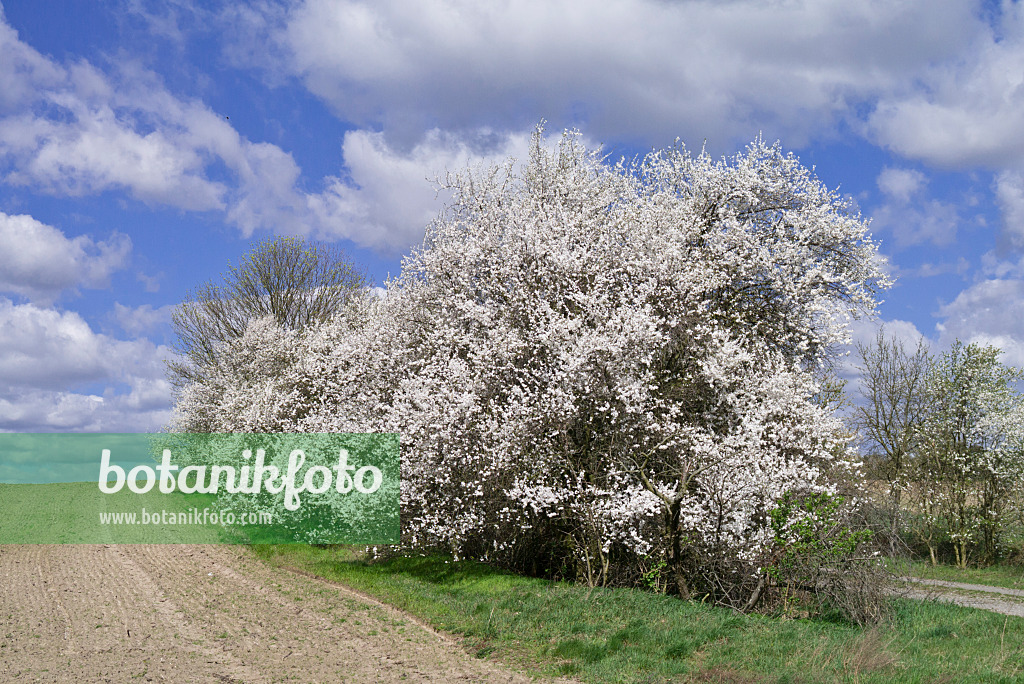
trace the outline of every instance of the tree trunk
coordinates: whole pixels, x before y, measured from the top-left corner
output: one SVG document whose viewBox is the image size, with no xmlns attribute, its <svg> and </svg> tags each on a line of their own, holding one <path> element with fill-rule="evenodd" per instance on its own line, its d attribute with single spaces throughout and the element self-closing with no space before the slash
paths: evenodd
<svg viewBox="0 0 1024 684">
<path fill-rule="evenodd" d="M 677 594 L 681 598 L 690 599 L 690 589 L 688 585 L 688 579 L 683 568 L 683 552 L 680 525 L 680 515 L 681 501 L 677 500 L 671 505 L 666 513 L 667 533 L 669 537 L 669 555 L 668 562 L 671 573 L 671 585 L 667 589 L 667 593 Z"/>
</svg>

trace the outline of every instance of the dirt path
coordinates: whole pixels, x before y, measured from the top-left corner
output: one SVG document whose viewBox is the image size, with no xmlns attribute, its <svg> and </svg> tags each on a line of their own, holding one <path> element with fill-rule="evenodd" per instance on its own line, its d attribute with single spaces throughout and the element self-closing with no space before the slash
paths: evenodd
<svg viewBox="0 0 1024 684">
<path fill-rule="evenodd" d="M 925 599 L 934 599 L 968 607 L 988 610 L 1007 615 L 1024 617 L 1024 591 L 984 585 L 904 577 L 902 580 L 908 584 L 907 594 L 910 598 Z M 931 586 L 932 590 L 923 590 L 919 586 Z M 1008 597 L 1003 599 L 997 598 L 999 595 Z"/>
<path fill-rule="evenodd" d="M 390 607 L 370 604 L 338 587 L 264 565 L 238 547 L 153 545 L 149 546 L 69 545 L 61 546 L 0 546 L 0 682 L 199 682 L 208 683 L 452 681 L 493 682 L 526 682 L 530 679 L 471 657 L 449 640 L 432 633 Z"/>
</svg>

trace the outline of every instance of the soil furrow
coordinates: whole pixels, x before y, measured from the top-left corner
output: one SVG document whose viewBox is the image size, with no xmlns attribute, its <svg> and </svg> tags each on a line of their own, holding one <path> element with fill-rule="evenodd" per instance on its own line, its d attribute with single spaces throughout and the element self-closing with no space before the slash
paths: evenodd
<svg viewBox="0 0 1024 684">
<path fill-rule="evenodd" d="M 262 564 L 241 547 L 165 545 L 1 546 L 0 553 L 0 680 L 7 682 L 276 682 L 363 682 L 420 681 L 527 682 L 529 678 L 472 657 L 451 640 L 443 639 L 392 608 L 367 602 L 345 588 Z"/>
</svg>

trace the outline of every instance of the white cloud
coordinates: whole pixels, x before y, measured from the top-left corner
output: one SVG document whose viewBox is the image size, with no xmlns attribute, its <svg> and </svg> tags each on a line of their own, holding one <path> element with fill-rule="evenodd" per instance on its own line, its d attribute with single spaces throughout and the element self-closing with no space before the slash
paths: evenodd
<svg viewBox="0 0 1024 684">
<path fill-rule="evenodd" d="M 122 0 L 119 8 L 128 17 L 136 18 L 145 26 L 147 34 L 160 37 L 183 50 L 186 43 L 186 29 L 183 25 L 202 18 L 208 19 L 203 7 L 188 0 L 163 0 L 156 4 L 142 0 Z"/>
<path fill-rule="evenodd" d="M 16 32 L 3 21 L 2 7 L 0 7 L 0 63 L 5 66 L 0 71 L 0 113 L 13 109 L 20 108 L 23 102 L 33 97 L 35 88 L 59 83 L 63 76 L 61 70 L 30 47 L 18 40 Z"/>
<path fill-rule="evenodd" d="M 1005 171 L 997 175 L 995 191 L 997 203 L 1000 209 L 1002 217 L 1004 234 L 1015 247 L 1024 248 L 1024 174 L 1018 171 Z"/>
<path fill-rule="evenodd" d="M 852 105 L 870 103 L 937 63 L 953 60 L 986 27 L 966 1 L 823 3 L 765 3 L 756 1 L 667 3 L 648 0 L 602 3 L 569 0 L 486 3 L 452 0 L 426 0 L 422 2 L 308 0 L 282 13 L 275 5 L 263 15 L 247 10 L 233 52 L 241 65 L 261 64 L 278 79 L 297 74 L 310 90 L 328 102 L 343 119 L 364 127 L 381 128 L 403 147 L 413 142 L 427 129 L 470 130 L 485 124 L 520 131 L 544 115 L 557 123 L 581 123 L 597 138 L 615 136 L 666 144 L 679 135 L 696 144 L 706 136 L 714 149 L 727 149 L 761 131 L 796 148 L 815 136 L 829 135 L 836 120 L 851 115 Z"/>
<path fill-rule="evenodd" d="M 193 211 L 217 211 L 247 237 L 260 229 L 285 234 L 309 234 L 328 239 L 344 238 L 386 252 L 401 253 L 420 240 L 424 228 L 442 206 L 429 179 L 477 158 L 495 159 L 526 148 L 527 134 L 498 134 L 485 129 L 464 130 L 454 134 L 431 129 L 403 148 L 394 148 L 380 134 L 364 130 L 348 132 L 342 145 L 347 168 L 346 181 L 335 175 L 324 178 L 320 190 L 305 191 L 300 168 L 291 154 L 272 144 L 248 141 L 237 133 L 226 119 L 198 101 L 182 100 L 169 92 L 156 75 L 126 61 L 109 75 L 83 61 L 66 67 L 36 53 L 5 25 L 0 33 L 0 48 L 38 66 L 18 74 L 6 112 L 0 110 L 0 173 L 6 182 L 61 195 L 78 196 L 116 190 L 142 201 Z"/>
<path fill-rule="evenodd" d="M 436 217 L 448 195 L 439 193 L 435 179 L 443 180 L 446 172 L 460 170 L 472 164 L 500 163 L 511 156 L 523 159 L 528 149 L 530 135 L 526 133 L 503 136 L 480 130 L 471 135 L 456 136 L 436 130 L 429 131 L 409 152 L 402 153 L 390 147 L 383 134 L 355 130 L 345 135 L 343 150 L 352 185 L 333 178 L 323 194 L 309 197 L 310 207 L 317 216 L 322 237 L 346 237 L 360 244 L 382 249 L 388 246 L 401 251 L 421 241 L 427 224 Z"/>
<path fill-rule="evenodd" d="M 455 165 L 480 150 L 474 140 L 485 127 L 504 133 L 528 130 L 544 115 L 557 127 L 578 122 L 592 137 L 666 144 L 679 135 L 723 152 L 760 131 L 792 148 L 833 133 L 839 120 L 892 146 L 885 117 L 921 97 L 944 102 L 961 90 L 943 83 L 959 79 L 985 96 L 957 99 L 958 106 L 980 99 L 989 105 L 963 109 L 973 129 L 989 134 L 988 110 L 1008 113 L 1011 129 L 1021 108 L 1006 72 L 1018 53 L 1012 29 L 1020 23 L 1018 7 L 1010 5 L 999 27 L 1006 35 L 1001 41 L 966 0 L 892 2 L 766 4 L 756 1 L 669 3 L 642 0 L 597 4 L 573 0 L 486 5 L 459 0 L 429 0 L 418 3 L 309 0 L 288 9 L 271 3 L 224 10 L 221 19 L 236 36 L 225 52 L 248 67 L 260 63 L 278 84 L 296 75 L 346 121 L 361 127 L 343 140 L 346 169 L 319 181 L 305 179 L 291 154 L 274 145 L 246 140 L 205 103 L 173 96 L 155 75 L 125 60 L 109 74 L 86 62 L 63 64 L 36 52 L 0 21 L 0 55 L 16 67 L 0 77 L 0 177 L 63 196 L 118 191 L 145 202 L 194 211 L 219 212 L 246 237 L 259 230 L 350 238 L 361 245 L 396 254 L 415 242 L 437 209 L 427 177 L 436 163 Z M 937 203 L 918 216 L 895 218 L 915 226 L 901 238 L 904 244 L 945 243 L 954 235 L 950 213 Z M 894 169 L 879 181 L 896 202 L 914 191 L 915 172 Z M 154 16 L 142 5 L 130 5 L 131 11 L 181 37 L 177 10 Z M 984 135 L 972 133 L 962 142 L 976 152 L 951 151 L 958 160 L 985 157 Z M 908 133 L 905 153 L 935 161 L 945 154 L 917 147 Z M 897 119 L 927 142 L 927 122 Z M 867 129 L 856 118 L 878 103 Z M 960 63 L 967 49 L 977 52 L 974 62 Z"/>
<path fill-rule="evenodd" d="M 161 271 L 155 275 L 151 275 L 140 271 L 136 273 L 136 279 L 143 284 L 144 290 L 149 293 L 155 293 L 159 291 L 161 280 L 165 277 L 165 273 Z"/>
<path fill-rule="evenodd" d="M 229 125 L 200 103 L 183 103 L 174 99 L 148 74 L 125 67 L 118 82 L 84 62 L 65 68 L 51 62 L 52 70 L 61 76 L 58 82 L 33 82 L 26 76 L 26 94 L 17 110 L 0 119 L 0 170 L 5 166 L 4 181 L 63 195 L 80 196 L 112 189 L 123 190 L 141 201 L 199 211 L 224 208 L 226 186 L 205 177 L 206 168 L 236 135 Z"/>
<path fill-rule="evenodd" d="M 1015 262 L 1012 258 L 1003 258 L 1008 255 L 1001 254 L 993 250 L 982 255 L 982 265 L 981 274 L 986 277 L 997 279 L 1017 278 L 1024 277 L 1024 256 L 1020 257 Z"/>
<path fill-rule="evenodd" d="M 979 282 L 964 290 L 951 302 L 941 307 L 937 315 L 944 320 L 937 326 L 940 346 L 947 347 L 956 339 L 969 343 L 989 344 L 1000 347 L 1006 353 L 1001 359 L 1006 363 L 1024 368 L 1024 279 L 991 279 Z"/>
<path fill-rule="evenodd" d="M 171 324 L 173 311 L 176 307 L 172 305 L 167 305 L 155 308 L 148 304 L 137 307 L 129 307 L 115 302 L 113 316 L 122 330 L 131 335 L 138 335 L 152 332 L 160 328 Z"/>
<path fill-rule="evenodd" d="M 93 421 L 97 413 L 103 410 L 103 398 L 99 396 L 65 392 L 35 391 L 20 389 L 16 390 L 8 389 L 0 399 L 0 428 L 9 431 L 27 432 L 38 431 L 101 431 L 100 426 Z"/>
<path fill-rule="evenodd" d="M 983 165 L 999 168 L 1019 165 L 1024 151 L 1024 34 L 1024 5 L 1018 2 L 1003 2 L 1000 6 L 1000 18 L 993 27 L 968 19 L 963 26 L 963 36 L 970 41 L 922 71 L 909 87 L 882 98 L 867 122 L 876 140 L 903 155 L 951 167 Z"/>
<path fill-rule="evenodd" d="M 172 412 L 169 405 L 170 387 L 153 382 L 140 382 L 127 394 L 116 395 L 108 392 L 103 396 L 63 391 L 34 390 L 18 388 L 0 395 L 0 429 L 19 432 L 157 432 L 170 423 Z"/>
<path fill-rule="evenodd" d="M 161 427 L 170 415 L 171 389 L 165 378 L 164 360 L 171 357 L 171 351 L 146 339 L 120 340 L 96 332 L 76 313 L 59 311 L 30 304 L 17 305 L 0 297 L 0 429 L 21 430 L 153 431 Z M 88 388 L 106 386 L 100 396 Z"/>
<path fill-rule="evenodd" d="M 905 203 L 909 201 L 911 197 L 917 194 L 926 184 L 927 180 L 923 173 L 915 170 L 884 167 L 877 179 L 877 184 L 880 190 L 890 199 Z"/>
<path fill-rule="evenodd" d="M 207 177 L 206 168 L 216 160 L 239 156 L 240 138 L 226 121 L 198 102 L 183 102 L 171 96 L 153 75 L 126 63 L 117 74 L 105 74 L 85 61 L 64 66 L 40 54 L 24 43 L 10 27 L 0 22 L 0 53 L 16 54 L 19 60 L 34 67 L 7 71 L 8 100 L 0 118 L 0 172 L 8 183 L 25 185 L 52 193 L 76 196 L 121 189 L 140 201 L 199 211 L 225 208 L 228 187 Z"/>
<path fill-rule="evenodd" d="M 903 269 L 900 274 L 913 277 L 926 278 L 948 275 L 953 274 L 960 276 L 964 276 L 970 269 L 970 263 L 964 257 L 960 257 L 954 262 L 949 262 L 937 263 L 925 262 L 914 268 L 910 269 Z"/>
<path fill-rule="evenodd" d="M 874 341 L 879 331 L 883 329 L 887 337 L 897 339 L 906 346 L 912 347 L 916 346 L 919 340 L 925 337 L 912 322 L 897 319 L 889 320 L 862 318 L 851 321 L 849 328 L 852 342 L 856 344 L 867 345 Z"/>
<path fill-rule="evenodd" d="M 888 230 L 892 235 L 897 249 L 928 243 L 938 246 L 948 246 L 955 241 L 960 219 L 956 205 L 928 198 L 924 193 L 929 179 L 918 170 L 884 167 L 875 181 L 887 200 L 871 213 L 873 231 Z"/>
<path fill-rule="evenodd" d="M 897 249 L 930 243 L 940 247 L 946 247 L 955 243 L 958 228 L 961 222 L 957 207 L 953 204 L 931 199 L 920 199 L 913 203 L 890 201 L 871 212 L 872 229 L 876 234 L 886 230 L 890 233 Z"/>
<path fill-rule="evenodd" d="M 163 377 L 163 359 L 167 357 L 168 351 L 145 339 L 124 341 L 94 332 L 85 320 L 77 313 L 40 307 L 33 304 L 18 305 L 0 297 L 0 382 L 10 386 L 58 389 L 74 384 L 108 380 L 124 382 L 136 376 Z"/>
<path fill-rule="evenodd" d="M 110 274 L 125 266 L 131 251 L 131 241 L 127 236 L 115 233 L 106 241 L 95 241 L 86 235 L 70 239 L 57 229 L 42 223 L 27 215 L 10 215 L 0 212 L 0 291 L 19 294 L 37 302 L 51 302 L 61 291 L 71 288 L 103 288 L 108 286 Z"/>
<path fill-rule="evenodd" d="M 423 143 L 423 131 L 441 129 L 458 136 L 485 126 L 523 131 L 543 115 L 559 126 L 579 124 L 593 137 L 663 145 L 679 135 L 694 145 L 707 138 L 711 150 L 726 151 L 759 131 L 794 148 L 835 135 L 839 124 L 908 158 L 962 170 L 982 165 L 1005 171 L 996 182 L 1006 233 L 1018 248 L 1024 240 L 1024 193 L 1020 179 L 1024 146 L 1024 3 L 1010 1 L 988 10 L 969 0 L 910 0 L 898 3 L 870 0 L 854 3 L 765 3 L 755 0 L 674 3 L 640 0 L 598 4 L 567 0 L 480 4 L 462 0 L 426 0 L 411 5 L 397 1 L 307 0 L 288 7 L 274 4 L 229 11 L 235 35 L 229 50 L 239 66 L 261 65 L 274 84 L 296 76 L 346 121 L 384 133 L 384 146 L 402 156 Z M 877 180 L 890 205 L 876 215 L 876 225 L 889 224 L 899 248 L 927 243 L 948 247 L 955 239 L 960 218 L 953 204 L 935 199 L 910 207 L 928 181 L 919 171 L 887 167 Z M 351 188 L 331 186 L 311 203 L 334 205 L 331 213 L 342 225 L 361 218 L 362 203 L 350 204 Z"/>
</svg>

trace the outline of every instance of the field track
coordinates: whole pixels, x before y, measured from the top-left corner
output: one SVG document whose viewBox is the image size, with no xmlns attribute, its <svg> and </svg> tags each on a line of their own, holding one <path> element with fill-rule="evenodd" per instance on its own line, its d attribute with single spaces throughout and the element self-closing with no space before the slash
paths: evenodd
<svg viewBox="0 0 1024 684">
<path fill-rule="evenodd" d="M 451 641 L 425 629 L 409 617 L 389 607 L 368 602 L 338 586 L 263 565 L 240 547 L 160 545 L 0 545 L 0 682 L 246 682 L 362 682 L 421 681 L 526 682 L 530 679 L 471 657 Z"/>
<path fill-rule="evenodd" d="M 974 584 L 915 578 L 901 578 L 909 585 L 905 592 L 908 597 L 923 600 L 933 599 L 972 608 L 987 610 L 1010 616 L 1024 617 L 1024 591 Z M 930 591 L 919 588 L 923 586 L 931 587 Z"/>
</svg>

